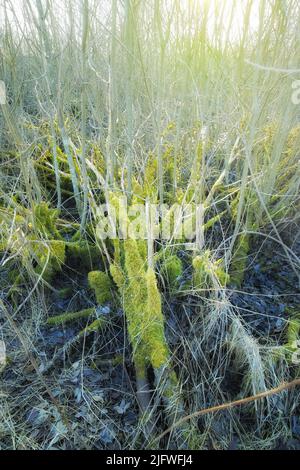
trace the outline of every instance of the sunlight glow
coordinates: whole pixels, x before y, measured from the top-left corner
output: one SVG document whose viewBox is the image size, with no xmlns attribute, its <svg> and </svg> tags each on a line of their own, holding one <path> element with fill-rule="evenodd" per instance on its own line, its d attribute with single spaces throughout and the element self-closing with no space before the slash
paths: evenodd
<svg viewBox="0 0 300 470">
<path fill-rule="evenodd" d="M 180 8 L 187 21 L 194 21 L 195 26 L 205 20 L 207 33 L 210 39 L 214 39 L 214 34 L 216 29 L 222 32 L 223 42 L 227 40 L 235 42 L 242 36 L 245 25 L 245 21 L 247 8 L 250 8 L 249 22 L 247 32 L 251 34 L 257 30 L 259 25 L 259 0 L 184 0 L 179 0 Z M 169 1 L 171 6 L 172 0 Z"/>
</svg>

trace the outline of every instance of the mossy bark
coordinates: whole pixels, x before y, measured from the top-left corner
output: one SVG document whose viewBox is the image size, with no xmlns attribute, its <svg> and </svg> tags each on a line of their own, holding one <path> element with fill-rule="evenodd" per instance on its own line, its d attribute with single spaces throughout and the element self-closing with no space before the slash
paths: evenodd
<svg viewBox="0 0 300 470">
<path fill-rule="evenodd" d="M 55 326 L 70 322 L 93 315 L 95 313 L 95 309 L 94 307 L 92 308 L 85 309 L 75 312 L 69 312 L 58 315 L 53 316 L 48 318 L 47 323 L 48 325 L 52 325 Z"/>
<path fill-rule="evenodd" d="M 176 373 L 170 370 L 171 356 L 164 332 L 164 317 L 162 311 L 161 295 L 158 289 L 155 271 L 147 265 L 146 256 L 146 247 L 135 240 L 128 239 L 123 242 L 123 252 L 121 257 L 124 261 L 123 266 L 114 263 L 111 267 L 111 273 L 119 289 L 122 296 L 127 323 L 128 332 L 133 351 L 133 358 L 135 366 L 138 391 L 137 394 L 143 414 L 150 414 L 150 403 L 149 388 L 147 384 L 147 367 L 152 366 L 157 384 L 157 388 L 168 408 L 167 416 L 173 421 L 174 415 L 183 410 L 182 403 L 180 407 L 176 403 L 176 412 L 170 412 L 172 405 L 172 398 L 176 395 L 180 402 L 182 397 L 178 397 L 178 384 Z M 164 381 L 159 380 L 163 372 L 165 376 Z"/>
<path fill-rule="evenodd" d="M 142 247 L 139 248 L 136 240 L 126 240 L 123 242 L 124 254 L 124 268 L 114 265 L 111 268 L 111 273 L 122 294 L 127 321 L 128 332 L 133 349 L 133 353 L 134 361 L 136 365 L 137 375 L 141 376 L 145 376 L 145 371 L 148 364 L 155 369 L 167 364 L 169 360 L 169 352 L 164 333 L 164 319 L 161 307 L 161 298 L 157 285 L 155 273 L 151 268 L 147 268 L 147 264 L 141 255 Z"/>
</svg>

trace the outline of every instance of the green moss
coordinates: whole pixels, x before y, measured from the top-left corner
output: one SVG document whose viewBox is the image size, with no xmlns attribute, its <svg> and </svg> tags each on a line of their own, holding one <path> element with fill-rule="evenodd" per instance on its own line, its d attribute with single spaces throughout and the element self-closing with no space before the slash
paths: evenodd
<svg viewBox="0 0 300 470">
<path fill-rule="evenodd" d="M 62 300 L 69 298 L 72 294 L 72 288 L 70 287 L 64 287 L 66 288 L 62 288 L 56 291 L 56 294 L 59 299 L 64 299 Z"/>
<path fill-rule="evenodd" d="M 162 313 L 161 298 L 157 285 L 156 277 L 153 269 L 147 268 L 147 263 L 145 262 L 146 242 L 144 241 L 144 247 L 135 240 L 128 239 L 123 241 L 124 261 L 124 267 L 122 268 L 116 264 L 111 266 L 110 269 L 114 280 L 118 286 L 122 296 L 126 316 L 128 332 L 133 351 L 133 355 L 137 376 L 140 378 L 145 377 L 146 369 L 147 365 L 151 365 L 155 369 L 159 368 L 167 364 L 169 360 L 169 352 L 164 333 L 164 318 Z"/>
<path fill-rule="evenodd" d="M 169 255 L 171 256 L 166 255 L 161 264 L 160 270 L 163 277 L 166 283 L 171 287 L 176 287 L 178 283 L 178 279 L 182 276 L 183 269 L 182 262 L 176 255 Z"/>
<path fill-rule="evenodd" d="M 299 336 L 300 328 L 300 321 L 295 319 L 291 320 L 290 319 L 287 329 L 287 340 L 289 344 L 293 344 L 294 343 L 298 340 Z"/>
<path fill-rule="evenodd" d="M 49 208 L 47 203 L 43 202 L 34 207 L 33 212 L 35 228 L 42 236 L 51 239 L 63 240 L 59 232 L 56 227 L 56 224 L 59 213 L 58 209 L 53 209 Z"/>
<path fill-rule="evenodd" d="M 65 262 L 65 242 L 58 240 L 52 240 L 44 244 L 42 241 L 32 240 L 30 244 L 29 253 L 27 250 L 24 252 L 23 259 L 29 255 L 36 261 L 37 265 L 34 270 L 39 275 L 43 272 L 43 279 L 48 282 L 51 282 L 53 278 L 57 273 L 61 271 L 62 267 Z"/>
<path fill-rule="evenodd" d="M 211 258 L 210 250 L 206 250 L 204 253 L 195 257 L 192 262 L 194 270 L 193 275 L 193 285 L 195 289 L 206 289 L 213 285 L 214 280 L 218 281 L 221 287 L 225 287 L 229 280 L 229 276 L 224 270 L 222 266 L 223 260 L 221 259 L 214 261 Z"/>
<path fill-rule="evenodd" d="M 250 248 L 250 235 L 247 233 L 243 233 L 238 237 L 235 250 L 232 259 L 230 267 L 230 276 L 232 283 L 239 287 L 241 286 L 244 278 L 244 274 L 247 266 L 249 250 Z"/>
<path fill-rule="evenodd" d="M 8 278 L 9 282 L 15 284 L 13 285 L 18 285 L 20 280 L 20 270 L 16 269 L 10 269 L 8 272 Z"/>
<path fill-rule="evenodd" d="M 146 275 L 147 299 L 147 305 L 146 314 L 144 319 L 143 332 L 143 339 L 147 347 L 149 360 L 154 369 L 157 369 L 167 364 L 169 360 L 169 351 L 164 334 L 164 318 L 162 313 L 161 298 L 157 285 L 156 277 L 153 269 L 148 268 Z"/>
<path fill-rule="evenodd" d="M 133 352 L 133 357 L 137 378 L 146 378 L 146 368 L 150 365 L 156 370 L 166 366 L 169 361 L 170 355 L 164 334 L 164 319 L 162 311 L 161 298 L 158 288 L 155 272 L 147 266 L 147 242 L 143 240 L 136 240 L 128 238 L 123 241 L 117 241 L 114 245 L 114 262 L 110 267 L 110 273 L 121 294 L 126 318 L 128 333 Z M 119 207 L 117 194 L 109 194 L 109 202 L 117 209 L 118 222 L 125 225 L 129 222 L 126 212 Z"/>
<path fill-rule="evenodd" d="M 293 365 L 294 364 L 293 357 L 294 353 L 297 353 L 298 349 L 299 349 L 297 345 L 293 343 L 286 343 L 286 344 L 273 348 L 272 355 L 273 360 L 275 364 L 279 361 L 284 359 L 289 365 Z"/>
<path fill-rule="evenodd" d="M 80 311 L 74 312 L 65 313 L 63 314 L 50 317 L 47 320 L 47 324 L 50 325 L 54 325 L 54 326 L 66 323 L 90 316 L 94 314 L 95 312 L 95 308 L 87 308 L 89 309 L 84 309 Z"/>
<path fill-rule="evenodd" d="M 52 209 L 44 202 L 34 205 L 32 215 L 28 210 L 16 202 L 17 210 L 23 215 L 17 215 L 14 221 L 18 221 L 15 229 L 10 238 L 10 246 L 5 247 L 10 251 L 19 255 L 23 266 L 31 276 L 34 272 L 39 275 L 43 274 L 43 279 L 50 283 L 55 275 L 61 270 L 62 266 L 65 262 L 65 242 L 56 227 L 58 212 L 56 209 Z"/>
<path fill-rule="evenodd" d="M 66 262 L 69 266 L 79 270 L 87 271 L 92 269 L 99 265 L 99 261 L 101 256 L 101 252 L 98 246 L 90 244 L 85 240 L 77 240 L 79 241 L 66 242 Z"/>
<path fill-rule="evenodd" d="M 124 360 L 124 358 L 122 354 L 117 354 L 112 360 L 112 364 L 113 366 L 117 366 L 123 364 Z"/>
<path fill-rule="evenodd" d="M 147 258 L 147 245 L 144 240 L 136 240 L 136 242 L 140 256 L 143 259 L 141 260 L 146 260 Z"/>
<path fill-rule="evenodd" d="M 125 283 L 125 275 L 119 265 L 115 264 L 111 264 L 110 267 L 110 272 L 113 279 L 115 283 L 121 291 Z"/>
<path fill-rule="evenodd" d="M 98 304 L 102 304 L 110 300 L 111 300 L 111 281 L 109 276 L 107 273 L 100 271 L 91 271 L 88 275 L 88 280 L 90 288 L 94 290 L 96 298 Z"/>
<path fill-rule="evenodd" d="M 100 317 L 95 320 L 89 325 L 82 330 L 79 335 L 81 336 L 89 333 L 98 331 L 102 329 L 106 323 L 106 319 L 104 317 Z"/>
<path fill-rule="evenodd" d="M 288 322 L 286 330 L 286 338 L 287 342 L 284 345 L 273 348 L 272 355 L 275 362 L 279 361 L 281 359 L 285 359 L 289 364 L 293 365 L 293 354 L 299 350 L 299 346 L 298 344 L 299 340 L 300 328 L 300 320 L 296 319 L 293 319 Z"/>
<path fill-rule="evenodd" d="M 194 269 L 193 276 L 193 285 L 195 289 L 202 289 L 208 286 L 208 276 L 207 271 L 205 266 L 206 260 L 205 262 L 205 257 L 201 256 L 196 256 L 193 260 L 192 264 Z"/>
<path fill-rule="evenodd" d="M 126 280 L 122 290 L 125 311 L 126 315 L 129 338 L 133 349 L 133 354 L 137 375 L 141 377 L 145 375 L 145 366 L 147 359 L 147 352 L 148 346 L 145 342 L 144 337 L 144 327 L 146 322 L 147 304 L 147 289 L 145 277 L 144 262 L 140 255 L 136 240 L 124 240 Z"/>
<path fill-rule="evenodd" d="M 78 242 L 82 241 L 82 235 L 80 231 L 81 230 L 77 230 L 73 235 L 71 239 L 71 243 L 74 242 Z M 70 243 L 70 245 L 72 249 L 72 245 Z M 77 245 L 74 244 L 75 248 Z"/>
<path fill-rule="evenodd" d="M 174 391 L 178 388 L 179 384 L 179 382 L 176 374 L 175 371 L 170 371 L 168 376 L 168 380 L 166 381 L 164 393 L 164 398 L 171 401 L 174 397 Z"/>
<path fill-rule="evenodd" d="M 136 177 L 133 177 L 132 184 L 133 195 L 132 202 L 135 203 L 139 203 L 149 197 L 152 202 L 156 202 L 158 190 L 157 189 L 157 159 L 152 155 L 150 155 L 146 164 L 142 181 L 137 179 Z"/>
<path fill-rule="evenodd" d="M 7 296 L 10 300 L 10 301 L 14 308 L 17 308 L 22 301 L 22 298 L 24 298 L 24 293 L 22 288 L 18 286 L 18 283 L 15 283 L 9 290 L 7 294 Z"/>
<path fill-rule="evenodd" d="M 204 231 L 205 231 L 212 227 L 218 222 L 221 220 L 222 216 L 226 214 L 227 212 L 226 210 L 222 212 L 211 218 L 205 223 L 203 227 Z"/>
</svg>

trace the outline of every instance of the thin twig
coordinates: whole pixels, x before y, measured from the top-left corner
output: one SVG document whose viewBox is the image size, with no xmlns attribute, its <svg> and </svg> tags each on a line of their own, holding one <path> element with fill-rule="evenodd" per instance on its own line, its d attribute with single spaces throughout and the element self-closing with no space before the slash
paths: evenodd
<svg viewBox="0 0 300 470">
<path fill-rule="evenodd" d="M 290 382 L 284 382 L 279 386 L 261 393 L 231 402 L 225 403 L 208 408 L 197 411 L 182 418 L 176 422 L 152 441 L 152 444 L 157 441 L 161 440 L 164 436 L 171 432 L 174 428 L 179 426 L 193 418 L 216 412 L 234 407 L 248 403 L 279 393 L 283 391 L 300 385 L 300 377 Z"/>
</svg>

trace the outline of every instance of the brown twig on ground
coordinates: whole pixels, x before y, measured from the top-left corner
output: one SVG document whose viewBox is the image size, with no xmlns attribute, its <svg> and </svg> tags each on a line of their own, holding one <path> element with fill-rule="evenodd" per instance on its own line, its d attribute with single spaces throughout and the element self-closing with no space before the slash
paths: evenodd
<svg viewBox="0 0 300 470">
<path fill-rule="evenodd" d="M 170 427 L 153 440 L 152 443 L 159 441 L 161 439 L 175 428 L 188 421 L 193 418 L 220 411 L 241 405 L 255 401 L 278 393 L 282 391 L 287 390 L 300 385 L 300 377 L 290 382 L 284 382 L 277 387 L 245 398 L 215 406 L 197 411 L 182 418 L 176 422 Z"/>
</svg>

